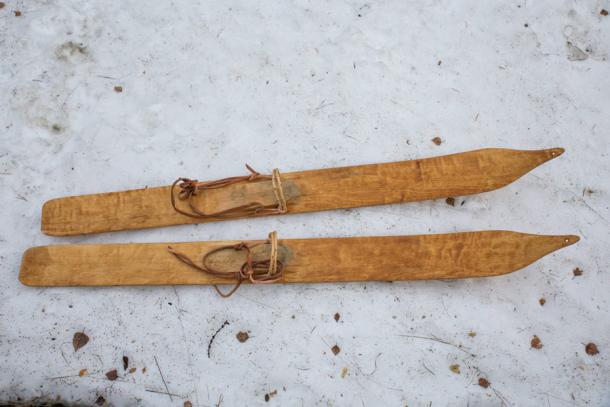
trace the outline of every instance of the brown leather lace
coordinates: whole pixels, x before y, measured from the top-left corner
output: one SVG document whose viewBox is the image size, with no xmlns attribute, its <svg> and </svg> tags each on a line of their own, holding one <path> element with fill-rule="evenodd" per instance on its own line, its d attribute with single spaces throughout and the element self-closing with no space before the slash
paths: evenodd
<svg viewBox="0 0 610 407">
<path fill-rule="evenodd" d="M 206 253 L 203 257 L 202 262 L 202 267 L 198 265 L 183 253 L 178 252 L 170 246 L 168 246 L 169 252 L 182 262 L 195 269 L 210 275 L 217 277 L 237 280 L 235 285 L 229 292 L 223 293 L 216 284 L 214 287 L 219 295 L 225 298 L 231 296 L 240 286 L 244 280 L 248 280 L 253 284 L 265 284 L 274 283 L 280 280 L 283 276 L 284 265 L 278 258 L 278 253 L 277 232 L 274 231 L 269 234 L 269 238 L 265 242 L 253 244 L 242 242 L 233 245 L 221 246 Z M 222 271 L 214 269 L 207 264 L 209 257 L 214 254 L 226 250 L 246 251 L 246 260 L 238 271 Z M 271 247 L 269 259 L 254 261 L 252 258 L 252 249 L 263 244 L 270 244 Z"/>
<path fill-rule="evenodd" d="M 280 175 L 279 170 L 274 169 L 272 175 L 263 175 L 259 173 L 246 164 L 246 168 L 250 171 L 249 175 L 226 178 L 212 181 L 200 182 L 197 180 L 186 178 L 179 178 L 173 182 L 170 191 L 170 197 L 172 206 L 178 213 L 195 218 L 218 218 L 243 217 L 253 215 L 261 215 L 282 214 L 288 212 Z M 264 205 L 258 202 L 251 202 L 247 204 L 212 213 L 205 213 L 194 206 L 192 198 L 200 191 L 210 189 L 222 188 L 240 182 L 250 182 L 261 179 L 271 180 L 274 193 L 277 201 L 277 205 Z M 191 212 L 184 211 L 176 206 L 176 197 L 175 190 L 177 186 L 180 190 L 178 193 L 178 200 L 187 201 Z"/>
</svg>

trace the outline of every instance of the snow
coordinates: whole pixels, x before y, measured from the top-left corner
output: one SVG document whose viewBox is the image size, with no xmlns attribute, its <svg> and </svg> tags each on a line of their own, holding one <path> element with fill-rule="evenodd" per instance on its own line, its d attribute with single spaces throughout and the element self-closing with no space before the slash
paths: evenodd
<svg viewBox="0 0 610 407">
<path fill-rule="evenodd" d="M 0 13 L 0 287 L 0 401 L 44 397 L 91 405 L 100 394 L 112 405 L 180 406 L 188 399 L 196 406 L 265 405 L 520 406 L 607 405 L 610 401 L 609 208 L 610 18 L 599 14 L 607 1 L 478 2 L 474 1 L 293 2 L 201 1 L 145 2 L 7 1 Z M 30 246 L 62 243 L 149 242 L 264 238 L 270 230 L 278 230 L 281 238 L 419 234 L 500 229 L 547 234 L 579 234 L 583 240 L 514 274 L 479 280 L 242 287 L 234 297 L 223 301 L 210 287 L 80 288 L 39 289 L 22 286 L 17 278 L 22 252 Z M 168 184 L 178 176 L 212 179 L 244 174 L 246 162 L 265 174 L 277 166 L 282 172 L 429 157 L 485 147 L 535 148 L 566 147 L 566 153 L 501 190 L 458 199 L 455 208 L 439 201 L 67 238 L 52 238 L 40 234 L 40 208 L 45 201 L 56 197 Z M 71 338 L 76 331 L 84 331 L 92 340 L 75 354 Z M 588 342 L 596 343 L 601 353 L 592 357 L 583 351 Z M 123 354 L 138 371 L 131 374 L 122 370 Z M 116 367 L 121 378 L 111 383 L 103 374 Z M 230 322 L 217 334 L 207 356 L 208 341 L 225 320 Z M 242 344 L 234 336 L 240 331 L 249 331 L 250 339 Z M 534 334 L 544 343 L 538 351 L 529 346 Z M 479 376 L 492 382 L 487 390 L 477 385 Z M 436 337 L 455 345 L 407 336 Z M 460 364 L 460 375 L 449 370 L 452 364 Z M 330 350 L 336 343 L 342 350 L 336 357 Z M 430 141 L 437 136 L 444 141 L 439 147 Z M 574 278 L 575 266 L 585 272 Z M 159 369 L 172 396 L 168 397 Z M 90 375 L 77 376 L 86 367 Z"/>
</svg>

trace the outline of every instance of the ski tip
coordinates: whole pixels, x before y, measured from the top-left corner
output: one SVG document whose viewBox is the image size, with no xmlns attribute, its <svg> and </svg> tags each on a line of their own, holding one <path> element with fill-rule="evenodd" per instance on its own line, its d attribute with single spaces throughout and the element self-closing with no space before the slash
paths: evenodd
<svg viewBox="0 0 610 407">
<path fill-rule="evenodd" d="M 560 147 L 556 147 L 558 148 L 554 148 L 543 150 L 547 154 L 548 160 L 550 160 L 560 156 L 561 155 L 565 152 L 565 149 Z"/>
<path fill-rule="evenodd" d="M 564 153 L 566 149 L 559 147 L 555 148 L 536 150 L 528 150 L 527 153 L 529 153 L 530 161 L 532 168 L 534 168 L 554 159 L 558 157 Z"/>
<path fill-rule="evenodd" d="M 576 235 L 565 235 L 560 237 L 563 239 L 563 247 L 566 247 L 572 245 L 576 243 L 580 240 L 580 237 Z"/>
</svg>

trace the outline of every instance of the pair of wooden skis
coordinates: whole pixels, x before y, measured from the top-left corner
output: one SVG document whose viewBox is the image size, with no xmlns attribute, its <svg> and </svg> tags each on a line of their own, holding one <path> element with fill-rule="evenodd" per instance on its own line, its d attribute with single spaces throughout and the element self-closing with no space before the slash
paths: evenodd
<svg viewBox="0 0 610 407">
<path fill-rule="evenodd" d="M 35 247 L 24 252 L 19 281 L 30 286 L 104 286 L 125 285 L 236 284 L 233 290 L 220 293 L 227 296 L 242 283 L 300 283 L 468 278 L 499 275 L 518 270 L 554 251 L 578 242 L 579 237 L 572 235 L 548 236 L 505 231 L 474 232 L 430 235 L 309 239 L 279 239 L 274 231 L 267 240 L 144 244 L 60 245 Z M 48 235 L 63 236 L 156 227 L 251 217 L 299 213 L 409 202 L 475 194 L 500 188 L 514 181 L 536 167 L 562 154 L 563 148 L 533 151 L 524 151 L 505 149 L 486 149 L 426 159 L 288 173 L 275 170 L 269 175 L 262 175 L 248 167 L 250 175 L 208 182 L 180 178 L 171 186 L 54 199 L 45 203 L 42 212 L 42 231 Z"/>
</svg>

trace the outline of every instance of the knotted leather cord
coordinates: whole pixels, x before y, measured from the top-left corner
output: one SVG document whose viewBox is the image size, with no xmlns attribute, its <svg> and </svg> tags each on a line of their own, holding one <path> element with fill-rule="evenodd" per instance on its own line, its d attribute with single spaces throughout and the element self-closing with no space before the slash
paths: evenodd
<svg viewBox="0 0 610 407">
<path fill-rule="evenodd" d="M 251 175 L 232 177 L 211 181 L 201 182 L 187 178 L 179 178 L 173 182 L 170 191 L 170 197 L 172 206 L 178 213 L 195 218 L 243 217 L 251 215 L 272 214 L 282 214 L 287 212 L 287 207 L 282 185 L 279 169 L 274 169 L 271 176 L 267 175 L 263 175 L 259 173 L 246 164 L 246 168 L 250 171 Z M 202 190 L 222 188 L 240 182 L 251 182 L 259 179 L 271 179 L 274 193 L 277 201 L 277 205 L 264 205 L 258 202 L 251 202 L 247 204 L 212 213 L 206 213 L 198 209 L 194 206 L 192 197 Z M 179 209 L 176 205 L 175 189 L 177 185 L 180 189 L 177 198 L 183 201 L 187 201 L 191 212 L 189 212 Z"/>
<path fill-rule="evenodd" d="M 242 242 L 231 245 L 221 246 L 206 253 L 203 257 L 201 266 L 198 265 L 183 253 L 178 252 L 170 246 L 168 246 L 168 251 L 185 264 L 195 269 L 210 275 L 217 277 L 237 280 L 235 285 L 229 292 L 223 293 L 216 284 L 214 287 L 219 295 L 224 298 L 230 297 L 240 286 L 244 280 L 248 280 L 253 284 L 268 284 L 278 282 L 283 276 L 284 265 L 278 258 L 278 254 L 277 231 L 272 231 L 265 242 L 253 244 Z M 246 260 L 238 271 L 222 271 L 214 269 L 207 264 L 209 257 L 214 254 L 226 250 L 246 251 Z M 269 259 L 256 261 L 252 260 L 252 249 L 263 244 L 270 244 L 271 246 Z"/>
</svg>

